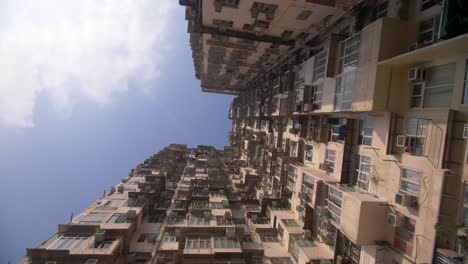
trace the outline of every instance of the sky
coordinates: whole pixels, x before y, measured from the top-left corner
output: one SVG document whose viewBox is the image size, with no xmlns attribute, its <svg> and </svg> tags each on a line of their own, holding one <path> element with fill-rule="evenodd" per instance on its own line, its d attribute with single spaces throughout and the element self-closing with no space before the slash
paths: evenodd
<svg viewBox="0 0 468 264">
<path fill-rule="evenodd" d="M 0 0 L 0 132 L 0 173 L 3 184 L 0 193 L 0 263 L 15 262 L 26 253 L 25 248 L 38 246 L 57 230 L 57 225 L 69 221 L 71 214 L 76 215 L 122 179 L 128 176 L 131 169 L 169 143 L 206 144 L 221 148 L 228 144 L 227 136 L 231 123 L 227 117 L 231 96 L 201 92 L 200 83 L 195 76 L 183 8 L 172 0 L 108 0 L 52 1 Z"/>
</svg>

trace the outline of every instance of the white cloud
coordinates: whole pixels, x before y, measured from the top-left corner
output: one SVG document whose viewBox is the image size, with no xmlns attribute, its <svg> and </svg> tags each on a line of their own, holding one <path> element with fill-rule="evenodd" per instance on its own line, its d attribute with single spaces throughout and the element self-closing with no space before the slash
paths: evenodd
<svg viewBox="0 0 468 264">
<path fill-rule="evenodd" d="M 0 13 L 0 127 L 34 127 L 33 118 L 36 98 L 39 93 L 47 95 L 59 115 L 68 116 L 72 113 L 74 104 L 81 100 L 90 100 L 100 105 L 107 105 L 115 95 L 125 93 L 129 88 L 129 79 L 136 80 L 144 84 L 156 79 L 160 74 L 161 60 L 168 44 L 166 39 L 169 33 L 169 21 L 177 1 L 170 0 L 52 0 L 10 0 L 2 2 Z M 148 92 L 148 88 L 142 85 L 144 92 Z"/>
</svg>

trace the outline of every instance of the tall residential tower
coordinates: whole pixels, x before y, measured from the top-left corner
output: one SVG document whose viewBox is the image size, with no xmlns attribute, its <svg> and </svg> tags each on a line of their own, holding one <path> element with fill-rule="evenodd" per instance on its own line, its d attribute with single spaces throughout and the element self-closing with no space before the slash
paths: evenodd
<svg viewBox="0 0 468 264">
<path fill-rule="evenodd" d="M 203 91 L 236 95 L 230 106 L 229 117 L 232 121 L 232 130 L 228 135 L 231 145 L 220 151 L 208 146 L 189 147 L 176 144 L 170 145 L 134 169 L 126 179 L 69 222 L 58 227 L 58 232 L 37 247 L 27 250 L 27 256 L 19 263 L 178 263 L 355 264 L 468 263 L 468 34 L 468 3 L 456 0 L 178 0 L 185 7 L 196 75 L 200 79 Z"/>
</svg>

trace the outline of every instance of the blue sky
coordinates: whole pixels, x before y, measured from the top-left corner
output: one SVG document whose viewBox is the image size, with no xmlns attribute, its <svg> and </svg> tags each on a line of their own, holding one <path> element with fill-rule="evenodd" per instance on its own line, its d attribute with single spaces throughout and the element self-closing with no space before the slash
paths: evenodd
<svg viewBox="0 0 468 264">
<path fill-rule="evenodd" d="M 57 230 L 57 225 L 68 221 L 72 213 L 77 214 L 128 174 L 133 167 L 169 143 L 206 144 L 221 147 L 228 144 L 227 135 L 231 124 L 227 117 L 231 96 L 202 93 L 199 81 L 195 79 L 183 7 L 171 6 L 166 12 L 160 13 L 154 21 L 156 38 L 143 36 L 149 31 L 132 34 L 127 30 L 118 37 L 124 44 L 114 50 L 119 51 L 99 58 L 100 62 L 95 65 L 93 53 L 107 48 L 104 40 L 87 43 L 89 50 L 82 52 L 80 46 L 60 51 L 58 46 L 48 56 L 31 63 L 36 67 L 35 74 L 41 79 L 24 82 L 18 79 L 18 87 L 10 87 L 13 80 L 5 80 L 0 77 L 0 106 L 0 134 L 0 168 L 3 181 L 0 208 L 0 264 L 18 260 L 25 252 L 25 248 L 36 246 Z M 142 9 L 159 8 L 150 3 L 162 1 L 134 1 L 138 7 L 129 10 L 129 17 L 137 17 Z M 32 72 L 23 70 L 32 65 L 19 65 L 10 76 L 17 78 Z M 20 57 L 24 50 L 35 46 L 27 44 L 15 51 L 12 45 L 7 52 Z M 84 70 L 75 70 L 110 66 L 112 71 L 97 69 L 100 74 L 95 76 Z M 9 13 L 22 12 L 22 6 L 16 6 L 14 0 L 7 9 Z M 60 54 L 68 54 L 62 63 L 77 60 L 74 64 L 61 68 Z M 139 41 L 134 47 L 124 40 L 126 35 Z M 22 28 L 14 22 L 8 20 L 12 33 Z M 120 23 L 112 23 L 99 32 L 105 38 L 107 30 Z M 73 52 L 88 55 L 89 60 L 74 57 Z M 112 66 L 120 61 L 126 62 L 124 70 Z M 0 60 L 8 55 L 3 50 L 7 46 L 0 46 Z M 141 18 L 137 18 L 135 24 L 142 25 Z M 100 46 L 99 50 L 93 50 L 93 44 Z M 124 15 L 114 20 L 126 20 Z M 46 41 L 40 45 L 47 45 L 52 42 Z M 0 65 L 2 72 L 7 65 Z M 121 58 L 116 61 L 114 55 Z"/>
</svg>

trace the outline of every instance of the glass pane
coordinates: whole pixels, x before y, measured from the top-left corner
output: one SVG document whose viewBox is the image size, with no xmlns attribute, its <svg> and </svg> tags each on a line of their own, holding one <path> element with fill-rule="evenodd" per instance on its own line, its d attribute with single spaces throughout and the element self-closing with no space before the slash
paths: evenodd
<svg viewBox="0 0 468 264">
<path fill-rule="evenodd" d="M 421 173 L 418 171 L 411 170 L 409 169 L 403 168 L 402 171 L 402 179 L 408 180 L 416 183 L 420 183 Z"/>
</svg>

